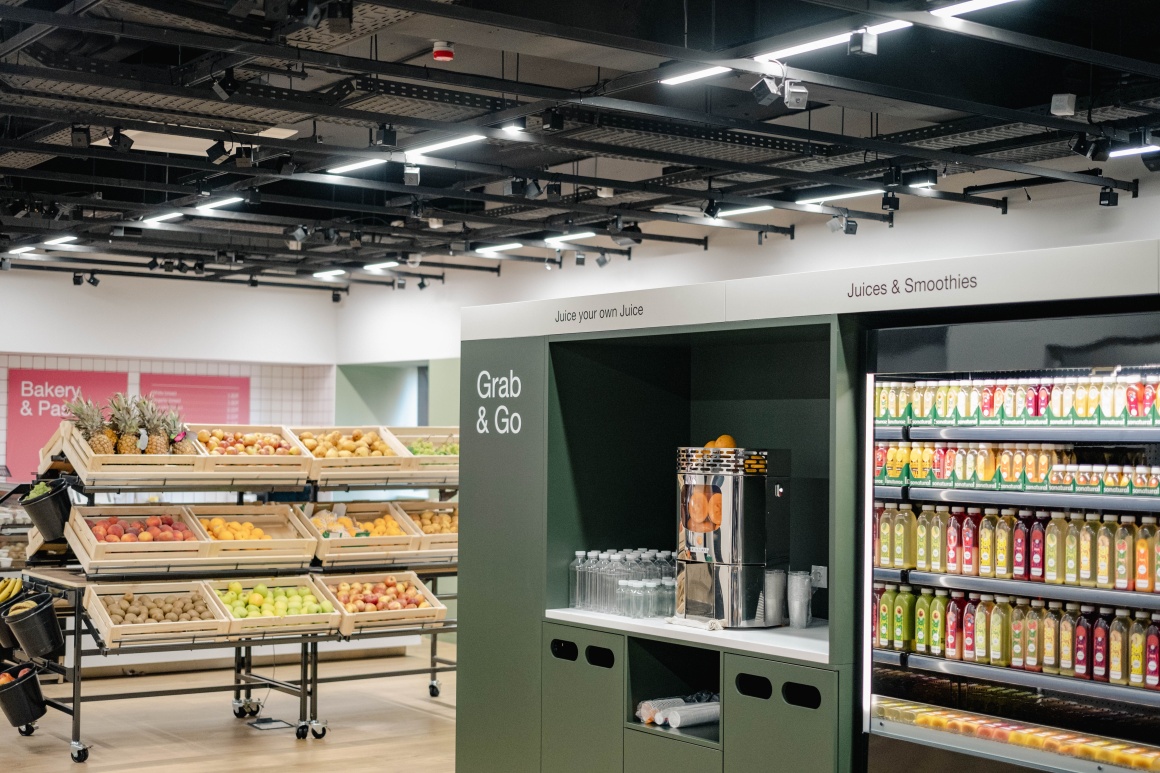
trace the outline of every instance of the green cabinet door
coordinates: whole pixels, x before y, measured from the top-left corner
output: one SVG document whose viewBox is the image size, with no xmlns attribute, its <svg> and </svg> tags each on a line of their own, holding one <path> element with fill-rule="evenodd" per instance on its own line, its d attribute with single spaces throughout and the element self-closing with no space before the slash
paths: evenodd
<svg viewBox="0 0 1160 773">
<path fill-rule="evenodd" d="M 723 665 L 722 710 L 724 773 L 751 773 L 755 770 L 772 769 L 805 773 L 833 773 L 837 769 L 838 715 L 838 674 L 832 671 L 769 660 L 726 654 Z"/>
<path fill-rule="evenodd" d="M 620 773 L 623 767 L 624 697 L 624 636 L 545 622 L 542 635 L 541 770 L 545 773 Z"/>
<path fill-rule="evenodd" d="M 722 751 L 673 738 L 668 738 L 641 730 L 624 729 L 624 773 L 722 773 Z"/>
</svg>

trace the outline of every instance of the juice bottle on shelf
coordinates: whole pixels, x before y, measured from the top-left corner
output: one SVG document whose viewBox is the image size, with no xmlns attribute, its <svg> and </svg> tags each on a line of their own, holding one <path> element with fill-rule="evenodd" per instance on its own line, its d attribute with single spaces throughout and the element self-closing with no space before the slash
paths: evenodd
<svg viewBox="0 0 1160 773">
<path fill-rule="evenodd" d="M 1050 417 L 1058 417 L 1062 416 L 1063 383 L 1065 379 L 1061 377 L 1056 378 L 1045 378 L 1041 380 L 1045 385 L 1049 385 L 1049 397 L 1048 404 L 1044 407 L 1046 414 Z"/>
<path fill-rule="evenodd" d="M 1016 407 L 1019 402 L 1025 401 L 1026 397 L 1026 386 L 1021 379 L 1015 379 L 1007 382 L 1003 389 L 1002 412 L 1003 419 L 1014 419 L 1019 415 Z"/>
<path fill-rule="evenodd" d="M 944 532 L 945 546 L 945 558 L 944 571 L 948 574 L 961 574 L 961 557 L 962 549 L 961 544 L 962 526 L 966 516 L 966 508 L 952 505 Z"/>
<path fill-rule="evenodd" d="M 924 415 L 925 403 L 925 382 L 921 381 L 917 381 L 910 385 L 911 389 L 909 397 L 910 405 L 911 418 L 916 419 Z"/>
<path fill-rule="evenodd" d="M 1118 418 L 1127 415 L 1127 396 L 1128 392 L 1133 386 L 1138 377 L 1127 375 L 1117 375 L 1113 391 L 1113 404 L 1111 417 Z"/>
<path fill-rule="evenodd" d="M 1047 378 L 1039 379 L 1033 378 L 1029 380 L 1028 397 L 1030 399 L 1034 390 L 1035 394 L 1034 416 L 1039 417 L 1046 418 L 1048 413 L 1049 405 L 1055 390 L 1052 380 Z"/>
<path fill-rule="evenodd" d="M 960 452 L 958 446 L 953 443 L 947 443 L 942 465 L 942 480 L 952 481 L 955 474 L 956 464 L 960 458 Z"/>
<path fill-rule="evenodd" d="M 880 556 L 880 538 L 881 518 L 884 512 L 885 507 L 883 502 L 874 500 L 872 510 L 872 523 L 871 527 L 872 535 L 872 550 L 871 561 L 874 567 L 881 567 Z"/>
<path fill-rule="evenodd" d="M 947 443 L 943 442 L 937 442 L 933 444 L 933 454 L 931 464 L 931 471 L 934 479 L 938 480 L 942 480 L 947 477 L 946 470 L 946 463 Z"/>
<path fill-rule="evenodd" d="M 994 380 L 984 380 L 981 384 L 979 399 L 979 412 L 981 418 L 990 418 L 997 415 L 995 401 L 995 396 L 996 384 Z"/>
<path fill-rule="evenodd" d="M 1092 620 L 1091 635 L 1091 655 L 1090 662 L 1093 681 L 1109 682 L 1109 636 L 1113 613 L 1113 609 L 1109 607 L 1100 607 L 1098 615 Z"/>
<path fill-rule="evenodd" d="M 1067 531 L 1067 524 L 1062 511 L 1052 511 L 1044 535 L 1043 560 L 1043 579 L 1046 584 L 1059 585 L 1064 584 L 1065 546 Z"/>
<path fill-rule="evenodd" d="M 1128 634 L 1128 682 L 1131 686 L 1141 688 L 1145 687 L 1146 669 L 1146 651 L 1147 633 L 1149 626 L 1149 617 L 1147 612 L 1141 611 L 1136 611 Z"/>
<path fill-rule="evenodd" d="M 964 472 L 960 479 L 968 484 L 973 484 L 976 479 L 976 471 L 978 451 L 979 444 L 973 443 L 967 444 L 967 452 L 965 456 L 965 461 Z"/>
<path fill-rule="evenodd" d="M 990 609 L 990 616 L 988 628 L 989 640 L 987 654 L 988 661 L 992 666 L 1008 667 L 1012 665 L 1012 635 L 1011 624 L 1013 610 L 1008 596 L 996 596 L 995 600 Z M 982 662 L 979 653 L 975 653 L 977 662 Z"/>
<path fill-rule="evenodd" d="M 1117 389 L 1117 377 L 1108 376 L 1101 379 L 1099 387 L 1099 401 L 1098 405 L 1099 411 L 1098 415 L 1102 418 L 1113 418 L 1116 416 L 1115 411 L 1115 397 Z M 1126 387 L 1124 390 L 1126 396 Z"/>
<path fill-rule="evenodd" d="M 996 459 L 993 445 L 989 443 L 979 443 L 977 452 L 975 468 L 976 472 L 976 478 L 979 483 L 984 483 L 988 484 L 993 481 L 996 470 Z"/>
<path fill-rule="evenodd" d="M 1134 489 L 1142 493 L 1148 486 L 1148 480 L 1149 468 L 1144 465 L 1137 465 L 1133 467 L 1132 482 Z"/>
<path fill-rule="evenodd" d="M 1072 645 L 1073 675 L 1077 678 L 1092 680 L 1091 658 L 1092 652 L 1092 638 L 1095 616 L 1095 608 L 1090 605 L 1081 605 L 1078 615 L 1075 619 Z"/>
<path fill-rule="evenodd" d="M 951 591 L 949 600 L 946 604 L 944 655 L 947 659 L 960 660 L 964 659 L 964 617 L 966 605 L 965 593 L 961 591 Z"/>
<path fill-rule="evenodd" d="M 872 646 L 878 646 L 879 632 L 879 621 L 881 598 L 885 591 L 885 583 L 873 583 L 872 596 L 871 600 L 873 613 L 871 616 L 869 636 Z"/>
<path fill-rule="evenodd" d="M 921 510 L 916 522 L 915 555 L 915 568 L 920 571 L 929 571 L 930 565 L 930 544 L 931 522 L 934 518 L 934 505 L 922 505 Z"/>
<path fill-rule="evenodd" d="M 946 546 L 946 531 L 949 525 L 950 517 L 950 506 L 940 505 L 935 507 L 935 513 L 931 520 L 929 534 L 929 571 L 937 573 L 947 573 Z"/>
<path fill-rule="evenodd" d="M 949 380 L 947 394 L 947 411 L 946 418 L 954 418 L 958 412 L 959 395 L 961 390 L 961 382 L 957 380 Z"/>
<path fill-rule="evenodd" d="M 887 418 L 896 418 L 899 416 L 898 399 L 899 388 L 900 384 L 897 382 L 887 382 L 883 384 L 886 395 L 886 414 Z"/>
<path fill-rule="evenodd" d="M 994 558 L 994 577 L 1001 579 L 1011 579 L 1013 575 L 1013 550 L 1014 532 L 1017 524 L 1016 513 L 1015 509 L 1002 509 L 995 527 Z"/>
<path fill-rule="evenodd" d="M 1027 464 L 1027 482 L 1032 483 L 1046 483 L 1052 467 L 1053 457 L 1052 444 L 1031 444 L 1029 447 L 1029 453 L 1033 450 L 1035 454 L 1036 458 L 1034 465 L 1035 474 L 1033 480 L 1030 474 L 1031 464 Z"/>
<path fill-rule="evenodd" d="M 1060 617 L 1058 647 L 1059 672 L 1061 676 L 1075 676 L 1075 635 L 1078 621 L 1081 614 L 1080 605 L 1075 603 L 1066 603 L 1064 612 Z"/>
<path fill-rule="evenodd" d="M 1129 638 L 1132 625 L 1132 621 L 1128 609 L 1115 609 L 1115 617 L 1111 622 L 1108 633 L 1108 681 L 1112 684 L 1125 686 L 1129 684 L 1130 657 L 1129 644 Z"/>
<path fill-rule="evenodd" d="M 1160 466 L 1151 466 L 1149 469 L 1147 488 L 1150 490 L 1155 490 L 1160 489 Z"/>
<path fill-rule="evenodd" d="M 1059 651 L 1060 621 L 1061 621 L 1063 604 L 1057 601 L 1047 602 L 1047 608 L 1041 616 L 1040 625 L 1040 638 L 1042 643 L 1040 649 L 1040 659 L 1042 671 L 1049 674 L 1060 674 Z"/>
<path fill-rule="evenodd" d="M 934 410 L 937 390 L 939 382 L 933 381 L 924 382 L 922 402 L 922 415 L 928 422 L 934 418 Z"/>
<path fill-rule="evenodd" d="M 1057 414 L 1054 418 L 1066 418 L 1072 415 L 1075 409 L 1076 402 L 1077 380 L 1075 377 L 1065 377 L 1064 381 L 1061 405 L 1061 413 Z"/>
<path fill-rule="evenodd" d="M 894 418 L 903 419 L 908 416 L 911 406 L 911 398 L 913 386 L 912 382 L 897 382 L 897 411 Z"/>
<path fill-rule="evenodd" d="M 917 521 L 911 504 L 905 503 L 900 505 L 893 524 L 893 569 L 914 569 L 916 558 L 916 541 Z"/>
<path fill-rule="evenodd" d="M 1139 592 L 1154 592 L 1156 588 L 1155 578 L 1156 572 L 1156 562 L 1157 520 L 1155 516 L 1142 516 L 1141 525 L 1136 534 L 1134 564 L 1135 562 L 1135 589 Z"/>
<path fill-rule="evenodd" d="M 1006 483 L 1015 481 L 1013 470 L 1013 459 L 1015 451 L 1014 447 L 1007 444 L 1001 445 L 998 462 L 998 470 L 1001 481 Z"/>
<path fill-rule="evenodd" d="M 1027 445 L 1027 449 L 1024 459 L 1024 481 L 1027 483 L 1034 483 L 1039 482 L 1038 466 L 1039 462 L 1039 455 L 1041 451 L 1041 444 L 1032 443 Z"/>
<path fill-rule="evenodd" d="M 1078 379 L 1076 396 L 1077 410 L 1077 417 L 1089 418 L 1096 415 L 1099 409 L 1101 379 L 1088 377 Z"/>
<path fill-rule="evenodd" d="M 1017 443 L 1014 447 L 1012 462 L 1012 481 L 1021 481 L 1026 468 L 1028 449 L 1027 443 Z"/>
<path fill-rule="evenodd" d="M 1114 568 L 1113 573 L 1114 587 L 1118 590 L 1135 590 L 1136 565 L 1135 567 L 1137 530 L 1134 517 L 1130 516 L 1121 516 L 1119 526 L 1115 534 L 1113 549 L 1113 560 Z"/>
<path fill-rule="evenodd" d="M 914 615 L 917 598 L 913 595 L 911 585 L 900 585 L 898 594 L 894 597 L 892 646 L 896 651 L 914 651 L 915 641 L 915 620 Z"/>
<path fill-rule="evenodd" d="M 978 508 L 967 508 L 961 529 L 960 573 L 965 576 L 979 576 L 979 547 L 980 525 L 982 518 L 982 510 Z"/>
<path fill-rule="evenodd" d="M 1080 587 L 1096 587 L 1096 550 L 1099 515 L 1094 513 L 1088 513 L 1085 517 L 1083 526 L 1079 536 L 1079 583 Z"/>
<path fill-rule="evenodd" d="M 1076 465 L 1075 483 L 1077 490 L 1081 490 L 1086 489 L 1091 486 L 1094 473 L 1093 470 L 1093 465 L 1082 465 Z M 1099 480 L 1095 478 L 1097 485 Z"/>
<path fill-rule="evenodd" d="M 915 603 L 914 614 L 914 651 L 921 653 L 927 653 L 930 634 L 930 605 L 933 598 L 933 588 L 923 588 Z"/>
<path fill-rule="evenodd" d="M 941 589 L 935 590 L 934 597 L 929 604 L 928 619 L 929 634 L 927 643 L 929 655 L 942 657 L 946 646 L 946 636 L 947 604 L 948 591 Z"/>
<path fill-rule="evenodd" d="M 923 447 L 921 443 L 915 442 L 910 442 L 910 449 L 908 479 L 920 479 L 925 477 L 923 466 Z"/>
<path fill-rule="evenodd" d="M 1020 510 L 1020 527 L 1017 527 L 1014 540 L 1015 550 L 1013 562 L 1013 578 L 1029 580 L 1033 582 L 1044 582 L 1045 533 L 1049 515 L 1047 511 L 1036 511 L 1032 517 L 1031 511 Z M 1027 532 L 1023 549 L 1020 549 L 1022 526 L 1026 526 Z M 1018 561 L 1023 557 L 1023 565 L 1022 572 Z M 1024 518 L 1024 512 L 1028 517 Z"/>
<path fill-rule="evenodd" d="M 980 594 L 970 593 L 967 602 L 963 608 L 963 627 L 962 660 L 972 662 L 976 661 L 976 638 L 978 617 L 980 610 L 981 598 Z"/>
<path fill-rule="evenodd" d="M 1029 599 L 1017 598 L 1014 603 L 1008 605 L 1007 631 L 1008 639 L 1008 666 L 1019 669 L 1024 669 L 1027 640 L 1027 619 L 1030 614 Z M 992 640 L 994 643 L 996 634 L 994 624 L 992 630 Z M 992 664 L 994 664 L 994 647 L 992 647 Z M 996 612 L 1000 606 L 997 602 Z"/>
<path fill-rule="evenodd" d="M 1087 418 L 1098 418 L 1104 411 L 1108 416 L 1113 409 L 1115 377 L 1092 377 L 1089 382 L 1088 408 L 1086 414 Z M 1106 412 L 1105 409 L 1105 392 L 1106 394 Z"/>
<path fill-rule="evenodd" d="M 1069 515 L 1069 523 L 1065 538 L 1064 584 L 1079 586 L 1080 543 L 1084 524 L 1084 517 L 1082 513 L 1074 512 Z"/>
<path fill-rule="evenodd" d="M 874 411 L 875 419 L 880 421 L 885 419 L 888 415 L 888 404 L 889 382 L 879 380 L 875 380 L 874 389 Z"/>
<path fill-rule="evenodd" d="M 992 619 L 992 614 L 995 608 L 995 596 L 988 594 L 981 594 L 980 600 L 976 608 L 975 631 L 975 659 L 977 663 L 987 664 L 991 663 L 989 648 L 990 640 L 990 627 Z"/>
<path fill-rule="evenodd" d="M 1151 621 L 1146 633 L 1144 659 L 1145 657 L 1145 688 L 1153 690 L 1160 690 L 1160 613 L 1152 613 Z"/>
<path fill-rule="evenodd" d="M 882 478 L 885 474 L 885 469 L 890 448 L 889 443 L 882 441 L 875 442 L 874 459 L 874 478 Z"/>
<path fill-rule="evenodd" d="M 887 453 L 883 473 L 885 480 L 889 482 L 901 479 L 901 473 L 903 452 L 899 443 L 889 443 L 887 447 Z M 908 450 L 906 454 L 908 457 Z"/>
<path fill-rule="evenodd" d="M 893 641 L 893 615 L 895 598 L 899 587 L 892 584 L 886 584 L 878 602 L 878 627 L 877 646 L 882 649 L 891 649 Z"/>
<path fill-rule="evenodd" d="M 878 547 L 878 566 L 882 568 L 893 568 L 893 535 L 894 521 L 898 512 L 897 503 L 890 502 L 885 504 L 885 508 L 879 519 L 878 529 L 879 533 L 877 541 Z"/>
<path fill-rule="evenodd" d="M 1096 534 L 1096 587 L 1107 589 L 1115 588 L 1115 575 L 1114 554 L 1117 517 L 1111 514 L 1105 514 Z"/>
<path fill-rule="evenodd" d="M 1160 374 L 1149 374 L 1143 378 L 1142 382 L 1139 386 L 1140 390 L 1140 400 L 1139 413 L 1140 417 L 1152 417 L 1158 391 L 1160 391 Z"/>
<path fill-rule="evenodd" d="M 965 417 L 977 418 L 980 412 L 983 383 L 981 380 L 968 380 L 967 385 L 968 402 Z"/>
<path fill-rule="evenodd" d="M 1046 614 L 1045 603 L 1041 600 L 1037 599 L 1030 602 L 1029 609 L 1025 614 L 1024 623 L 1024 670 L 1035 672 L 1042 672 L 1043 668 L 1042 657 Z"/>
<path fill-rule="evenodd" d="M 1114 488 L 1120 485 L 1123 467 L 1119 465 L 1107 465 L 1103 477 L 1103 483 L 1105 488 Z"/>
<path fill-rule="evenodd" d="M 936 449 L 936 444 L 932 442 L 923 443 L 922 450 L 922 478 L 930 477 L 934 469 L 935 458 L 937 454 Z"/>
<path fill-rule="evenodd" d="M 978 538 L 979 547 L 978 554 L 978 576 L 991 578 L 995 577 L 995 552 L 997 527 L 999 520 L 999 510 L 995 508 L 985 508 L 983 517 L 979 525 Z"/>
<path fill-rule="evenodd" d="M 944 380 L 939 380 L 937 384 L 934 397 L 934 417 L 939 418 L 946 418 L 949 414 L 947 407 L 947 399 L 948 381 Z"/>
</svg>

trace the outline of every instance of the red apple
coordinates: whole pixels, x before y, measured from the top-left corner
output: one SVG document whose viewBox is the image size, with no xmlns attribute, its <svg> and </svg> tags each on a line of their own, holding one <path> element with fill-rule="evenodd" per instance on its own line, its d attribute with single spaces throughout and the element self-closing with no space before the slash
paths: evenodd
<svg viewBox="0 0 1160 773">
<path fill-rule="evenodd" d="M 169 515 L 163 515 L 161 518 L 162 525 L 163 524 L 172 526 L 174 522 L 174 518 Z"/>
</svg>

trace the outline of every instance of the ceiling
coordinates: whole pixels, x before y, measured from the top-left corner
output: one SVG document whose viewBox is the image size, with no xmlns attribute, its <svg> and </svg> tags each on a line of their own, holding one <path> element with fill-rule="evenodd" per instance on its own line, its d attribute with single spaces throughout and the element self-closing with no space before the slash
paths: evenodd
<svg viewBox="0 0 1160 773">
<path fill-rule="evenodd" d="M 1160 124 L 1160 58 L 1152 32 L 1160 27 L 1160 6 L 1145 0 L 980 0 L 965 5 L 949 0 L 587 0 L 577 4 L 526 0 L 317 0 L 0 0 L 0 269 L 57 271 L 80 283 L 106 275 L 140 275 L 171 280 L 290 286 L 341 295 L 360 283 L 420 289 L 465 271 L 500 273 L 506 261 L 555 265 L 578 250 L 601 264 L 648 240 L 705 246 L 721 229 L 750 231 L 756 240 L 793 238 L 778 212 L 870 227 L 893 226 L 893 210 L 916 197 L 1006 214 L 1003 186 L 953 187 L 946 177 L 982 169 L 1001 170 L 1020 186 L 1055 184 L 1092 187 L 1092 205 L 1136 192 L 1136 181 L 1104 177 L 1098 166 L 1108 153 L 1148 146 L 1147 129 Z M 792 111 L 778 95 L 761 105 L 750 90 L 763 81 L 774 88 L 805 87 L 805 109 Z M 1070 173 L 1043 163 L 1072 155 L 1077 139 L 1093 159 L 1085 170 Z M 878 29 L 876 56 L 850 53 L 850 32 Z M 1054 94 L 1075 94 L 1075 114 L 1054 116 L 1048 106 Z M 453 43 L 454 61 L 434 61 L 433 41 Z M 461 144 L 416 153 L 443 141 Z"/>
</svg>

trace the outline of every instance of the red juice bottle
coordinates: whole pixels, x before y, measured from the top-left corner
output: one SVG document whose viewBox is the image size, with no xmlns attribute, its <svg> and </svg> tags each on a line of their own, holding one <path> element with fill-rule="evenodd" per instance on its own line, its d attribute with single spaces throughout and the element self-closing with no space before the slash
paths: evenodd
<svg viewBox="0 0 1160 773">
<path fill-rule="evenodd" d="M 980 607 L 981 594 L 970 593 L 963 614 L 963 627 L 962 660 L 971 662 L 975 661 L 975 645 L 976 613 Z"/>
<path fill-rule="evenodd" d="M 1156 691 L 1160 691 L 1160 613 L 1152 613 L 1151 618 L 1151 623 L 1146 633 L 1145 656 L 1145 688 Z"/>
<path fill-rule="evenodd" d="M 1145 377 L 1144 381 L 1139 414 L 1142 417 L 1151 415 L 1152 410 L 1157 397 L 1157 390 L 1160 385 L 1160 377 L 1154 375 L 1150 375 Z"/>
<path fill-rule="evenodd" d="M 1018 510 L 1017 519 L 1012 528 L 1011 542 L 1012 560 L 1012 579 L 1025 581 L 1029 579 L 1029 557 L 1030 535 L 1031 526 L 1034 520 L 1032 510 Z"/>
<path fill-rule="evenodd" d="M 964 651 L 964 632 L 965 594 L 961 591 L 952 591 L 946 608 L 944 654 L 947 659 L 962 660 Z M 1158 629 L 1158 651 L 1160 651 L 1160 629 Z M 1160 614 L 1155 617 L 1160 619 Z"/>
<path fill-rule="evenodd" d="M 1101 607 L 1093 623 L 1091 637 L 1091 661 L 1092 680 L 1100 682 L 1109 682 L 1109 639 L 1113 608 Z"/>
<path fill-rule="evenodd" d="M 1074 677 L 1088 680 L 1092 679 L 1091 660 L 1094 607 L 1090 605 L 1081 605 L 1080 614 L 1076 620 L 1074 635 L 1074 650 L 1073 654 L 1074 672 Z"/>
<path fill-rule="evenodd" d="M 979 571 L 979 526 L 982 519 L 982 508 L 968 508 L 961 529 L 961 574 L 967 576 L 979 576 Z"/>
<path fill-rule="evenodd" d="M 1048 381 L 1040 384 L 1038 390 L 1036 411 L 1035 416 L 1043 416 L 1047 414 L 1049 403 L 1050 405 L 1051 396 L 1054 386 Z"/>
<path fill-rule="evenodd" d="M 954 575 L 961 574 L 962 545 L 961 540 L 962 525 L 966 517 L 965 507 L 957 506 L 951 508 L 948 524 L 944 537 L 945 543 L 945 573 Z"/>
<path fill-rule="evenodd" d="M 1038 408 L 1040 404 L 1039 399 L 1039 387 L 1035 384 L 1028 384 L 1026 391 L 1025 404 L 1026 416 L 1030 418 L 1039 415 Z"/>
<path fill-rule="evenodd" d="M 1044 582 L 1045 578 L 1046 548 L 1046 528 L 1049 522 L 1049 513 L 1045 511 L 1036 511 L 1034 521 L 1030 523 L 1030 534 L 1027 554 L 1028 574 L 1028 579 L 1034 582 Z"/>
</svg>

